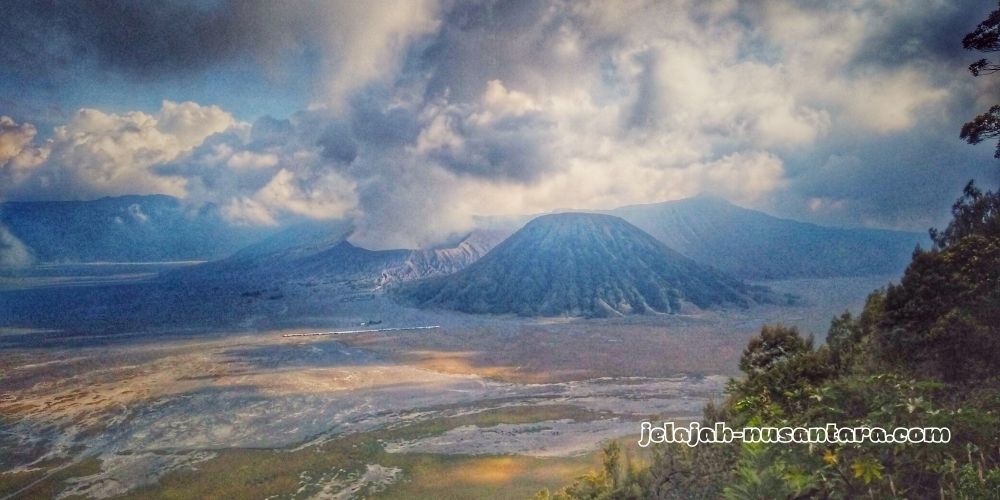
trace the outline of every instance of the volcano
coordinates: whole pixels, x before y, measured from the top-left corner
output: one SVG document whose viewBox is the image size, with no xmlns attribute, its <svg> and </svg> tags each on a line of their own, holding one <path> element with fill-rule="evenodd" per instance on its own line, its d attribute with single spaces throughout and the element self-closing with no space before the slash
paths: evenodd
<svg viewBox="0 0 1000 500">
<path fill-rule="evenodd" d="M 419 306 L 450 309 L 471 313 L 514 314 L 525 316 L 610 316 L 641 313 L 678 313 L 690 305 L 701 309 L 717 306 L 747 307 L 759 303 L 781 301 L 777 296 L 764 287 L 749 285 L 722 272 L 687 258 L 621 218 L 605 214 L 563 213 L 537 217 L 473 264 L 454 274 L 418 281 L 400 288 L 400 295 Z"/>
</svg>

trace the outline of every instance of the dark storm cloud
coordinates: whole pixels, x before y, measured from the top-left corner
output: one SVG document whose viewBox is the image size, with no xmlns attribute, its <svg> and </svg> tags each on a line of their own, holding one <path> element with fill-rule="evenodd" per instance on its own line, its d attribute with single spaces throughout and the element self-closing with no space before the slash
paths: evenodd
<svg viewBox="0 0 1000 500">
<path fill-rule="evenodd" d="M 651 52 L 647 51 L 636 56 L 636 61 L 642 69 L 641 73 L 638 78 L 638 91 L 635 101 L 632 105 L 627 125 L 631 128 L 642 128 L 654 124 L 657 119 L 657 85 L 654 75 L 656 59 Z"/>
<path fill-rule="evenodd" d="M 931 226 L 945 224 L 948 208 L 968 180 L 975 179 L 988 186 L 997 183 L 997 168 L 981 148 L 972 148 L 957 139 L 961 124 L 977 112 L 975 101 L 985 96 L 964 92 L 952 92 L 949 106 L 940 109 L 937 115 L 924 115 L 912 129 L 886 136 L 866 136 L 854 133 L 833 134 L 807 152 L 785 155 L 791 178 L 788 195 L 775 207 L 791 216 L 802 210 L 803 200 L 824 200 L 837 206 L 823 205 L 808 216 L 825 223 L 854 225 L 858 224 L 907 229 L 922 232 Z M 932 81 L 959 88 L 973 88 L 973 79 L 965 70 L 967 64 L 982 56 L 961 48 L 961 39 L 998 6 L 994 1 L 962 0 L 950 2 L 914 2 L 903 8 L 883 9 L 870 17 L 872 27 L 852 59 L 848 71 L 860 72 L 911 65 L 921 70 Z M 987 93 L 996 96 L 1000 82 L 977 81 Z M 817 7 L 816 15 L 822 15 L 822 8 Z"/>
<path fill-rule="evenodd" d="M 834 139 L 823 144 L 806 154 L 789 156 L 787 160 L 791 181 L 788 195 L 774 207 L 787 215 L 806 215 L 820 222 L 838 225 L 868 225 L 924 232 L 930 227 L 945 225 L 949 207 L 969 179 L 976 179 L 980 184 L 990 187 L 998 181 L 996 165 L 988 159 L 988 155 L 957 140 L 952 134 L 942 133 L 954 128 L 957 136 L 957 124 L 943 126 L 944 130 L 928 127 L 876 140 L 853 138 Z M 811 213 L 801 212 L 810 199 L 828 202 Z"/>
<path fill-rule="evenodd" d="M 380 87 L 356 94 L 351 100 L 350 117 L 353 133 L 358 141 L 382 147 L 396 147 L 411 143 L 415 141 L 420 131 L 420 125 L 417 117 L 413 110 L 397 106 L 391 106 L 387 107 L 384 103 L 392 98 L 390 93 Z"/>
<path fill-rule="evenodd" d="M 294 128 L 290 120 L 286 119 L 279 119 L 269 116 L 263 116 L 253 123 L 250 133 L 250 139 L 252 143 L 264 146 L 278 146 L 289 143 L 294 137 Z"/>
<path fill-rule="evenodd" d="M 925 61 L 930 63 L 951 65 L 972 56 L 961 47 L 961 39 L 997 7 L 997 3 L 978 0 L 957 0 L 931 4 L 917 1 L 908 9 L 896 9 L 891 12 L 884 12 L 884 20 L 874 32 L 864 40 L 863 48 L 856 56 L 855 63 L 890 66 L 910 61 Z"/>
<path fill-rule="evenodd" d="M 549 153 L 545 143 L 549 138 L 548 129 L 553 125 L 537 113 L 525 116 L 504 118 L 484 126 L 460 122 L 456 130 L 462 139 L 461 147 L 456 148 L 446 147 L 433 150 L 428 156 L 456 174 L 489 179 L 529 183 L 555 168 L 559 162 Z"/>
<path fill-rule="evenodd" d="M 150 1 L 107 0 L 101 1 L 65 2 L 38 0 L 7 0 L 0 8 L 0 62 L 10 71 L 33 78 L 66 77 L 65 71 L 89 63 L 136 77 L 148 79 L 200 71 L 243 56 L 261 54 L 288 46 L 292 34 L 308 33 L 308 26 L 299 25 L 297 30 L 283 30 L 309 18 L 292 19 L 268 15 L 270 9 L 266 3 L 251 1 L 200 2 L 172 0 Z"/>
<path fill-rule="evenodd" d="M 426 90 L 428 98 L 438 97 L 446 93 L 452 101 L 467 101 L 479 96 L 488 81 L 498 79 L 517 88 L 542 86 L 552 80 L 560 66 L 546 56 L 552 51 L 551 33 L 567 15 L 553 13 L 549 3 L 529 0 L 489 0 L 472 2 L 459 2 L 447 13 L 443 26 L 435 38 L 418 57 L 420 70 L 431 74 Z"/>
<path fill-rule="evenodd" d="M 331 122 L 325 128 L 316 143 L 322 148 L 322 156 L 327 159 L 343 164 L 350 164 L 355 160 L 358 154 L 358 145 L 353 136 L 353 131 L 349 124 L 341 122 Z"/>
</svg>

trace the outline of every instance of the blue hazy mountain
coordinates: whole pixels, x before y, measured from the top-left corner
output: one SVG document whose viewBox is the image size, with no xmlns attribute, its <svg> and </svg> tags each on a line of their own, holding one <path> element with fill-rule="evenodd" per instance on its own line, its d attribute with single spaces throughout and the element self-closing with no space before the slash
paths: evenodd
<svg viewBox="0 0 1000 500">
<path fill-rule="evenodd" d="M 765 288 L 748 285 L 713 268 L 696 262 L 672 250 L 661 242 L 621 218 L 602 214 L 564 213 L 537 217 L 467 268 L 451 275 L 419 281 L 401 288 L 401 296 L 421 306 L 451 309 L 472 313 L 513 314 L 529 316 L 603 316 L 634 313 L 678 313 L 687 303 L 702 308 L 716 306 L 746 306 L 780 299 Z"/>
<path fill-rule="evenodd" d="M 908 264 L 916 244 L 928 244 L 927 236 L 915 233 L 870 229 L 848 229 L 827 227 L 774 217 L 765 213 L 736 206 L 720 198 L 709 196 L 699 196 L 677 201 L 624 207 L 605 212 L 621 217 L 650 234 L 671 248 L 697 261 L 709 264 L 735 276 L 747 279 L 771 279 L 811 277 L 858 276 L 900 273 Z"/>
<path fill-rule="evenodd" d="M 295 225 L 250 245 L 227 258 L 176 271 L 163 276 L 164 280 L 173 281 L 180 280 L 193 285 L 199 283 L 236 283 L 255 285 L 295 284 L 310 286 L 341 286 L 356 291 L 373 291 L 392 284 L 457 272 L 477 260 L 498 243 L 501 237 L 490 231 L 476 231 L 445 246 L 429 249 L 370 250 L 356 246 L 348 241 L 353 229 L 351 221 L 341 220 Z"/>
<path fill-rule="evenodd" d="M 150 261 L 179 260 L 216 260 L 232 255 L 239 258 L 226 262 L 229 269 L 247 269 L 279 261 L 278 269 L 291 270 L 291 255 L 339 243 L 348 231 L 349 221 L 305 221 L 286 228 L 233 226 L 211 205 L 194 210 L 171 196 L 128 196 L 81 202 L 11 202 L 0 204 L 0 268 L 37 262 Z M 719 198 L 701 196 L 684 200 L 625 207 L 605 212 L 625 219 L 683 255 L 743 279 L 772 279 L 806 277 L 856 276 L 897 273 L 906 265 L 916 243 L 926 243 L 925 235 L 884 230 L 831 228 L 779 218 L 733 205 Z M 408 255 L 410 270 L 398 266 L 393 272 L 417 276 L 440 273 L 473 260 L 522 226 L 532 217 L 512 218 L 479 218 L 480 228 L 469 235 L 463 247 L 462 240 Z M 290 249 L 291 253 L 282 258 L 277 252 Z M 388 253 L 377 256 L 396 262 Z M 338 267 L 332 262 L 327 269 L 331 272 Z M 255 261 L 252 256 L 271 258 Z"/>
<path fill-rule="evenodd" d="M 194 210 L 173 197 L 159 195 L 110 197 L 91 201 L 8 202 L 0 204 L 0 227 L 6 227 L 7 248 L 22 245 L 36 262 L 80 262 L 113 261 L 120 262 L 206 260 L 224 257 L 274 232 L 275 228 L 235 226 L 226 221 L 215 206 L 209 205 Z"/>
</svg>

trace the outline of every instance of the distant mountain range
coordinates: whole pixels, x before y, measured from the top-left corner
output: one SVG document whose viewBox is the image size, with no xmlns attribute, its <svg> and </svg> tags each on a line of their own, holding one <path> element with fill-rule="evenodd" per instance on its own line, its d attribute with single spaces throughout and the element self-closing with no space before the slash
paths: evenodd
<svg viewBox="0 0 1000 500">
<path fill-rule="evenodd" d="M 474 232 L 451 246 L 424 250 L 370 250 L 355 246 L 346 239 L 354 229 L 349 221 L 334 221 L 321 224 L 315 223 L 294 226 L 247 247 L 225 259 L 175 271 L 162 277 L 167 280 L 181 280 L 187 283 L 231 283 L 268 285 L 293 284 L 312 286 L 337 286 L 354 291 L 368 292 L 378 290 L 387 285 L 457 272 L 480 258 L 496 245 L 503 236 L 487 231 Z"/>
<path fill-rule="evenodd" d="M 906 267 L 917 244 L 928 245 L 928 236 L 915 233 L 870 229 L 851 229 L 833 228 L 774 217 L 761 212 L 742 208 L 716 197 L 700 196 L 677 201 L 624 207 L 605 212 L 623 218 L 684 255 L 744 279 L 772 279 L 814 277 L 857 276 L 900 273 Z"/>
<path fill-rule="evenodd" d="M 931 242 L 926 235 L 917 233 L 863 228 L 834 228 L 775 217 L 759 211 L 742 208 L 716 196 L 701 195 L 696 197 L 660 203 L 630 206 L 595 212 L 621 217 L 678 252 L 701 263 L 710 265 L 736 277 L 751 280 L 884 275 L 901 273 L 909 262 L 914 248 L 918 244 L 926 246 Z M 511 234 L 536 216 L 480 217 L 479 225 L 492 231 Z"/>
<path fill-rule="evenodd" d="M 177 199 L 169 196 L 152 195 L 106 198 L 90 201 L 32 202 L 8 202 L 0 204 L 0 241 L 0 253 L 20 252 L 18 262 L 124 262 L 209 260 L 224 257 L 274 232 L 274 228 L 236 226 L 229 224 L 214 206 L 206 206 L 196 210 L 186 206 Z"/>
<path fill-rule="evenodd" d="M 82 202 L 10 202 L 0 204 L 0 267 L 36 262 L 221 260 L 218 264 L 202 266 L 201 273 L 225 270 L 233 277 L 263 267 L 289 272 L 299 260 L 339 245 L 349 235 L 350 221 L 303 222 L 284 229 L 230 225 L 213 205 L 194 210 L 173 197 L 156 195 L 118 197 Z M 733 205 L 720 198 L 702 196 L 678 201 L 625 207 L 602 212 L 621 217 L 683 255 L 745 280 L 815 277 L 854 276 L 898 273 L 904 268 L 916 244 L 928 242 L 921 234 L 882 230 L 833 228 L 783 219 Z M 354 255 L 351 260 L 371 261 L 374 268 L 384 264 L 387 281 L 398 281 L 453 272 L 474 261 L 530 220 L 532 216 L 479 219 L 479 227 L 458 243 L 428 250 L 378 251 L 364 257 Z M 328 260 L 321 264 L 313 262 L 310 269 L 338 279 L 352 268 Z M 326 254 L 327 258 L 347 255 L 334 252 Z M 305 271 L 292 273 L 301 278 Z"/>
<path fill-rule="evenodd" d="M 773 302 L 780 299 L 765 288 L 749 285 L 681 255 L 621 218 L 602 214 L 564 213 L 537 217 L 483 257 L 457 273 L 420 281 L 401 288 L 400 295 L 421 306 L 447 308 L 471 313 L 516 314 L 528 316 L 605 316 L 635 313 L 678 313 L 687 302 L 701 308 L 722 305 L 748 306 L 760 302 Z"/>
</svg>

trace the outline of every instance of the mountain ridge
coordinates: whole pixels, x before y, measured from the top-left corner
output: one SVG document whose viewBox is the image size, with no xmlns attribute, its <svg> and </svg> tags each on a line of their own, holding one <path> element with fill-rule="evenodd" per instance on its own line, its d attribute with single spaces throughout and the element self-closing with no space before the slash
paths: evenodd
<svg viewBox="0 0 1000 500">
<path fill-rule="evenodd" d="M 187 206 L 178 199 L 167 195 L 130 195 L 117 197 L 106 197 L 89 201 L 13 201 L 0 203 L 0 224 L 14 238 L 21 242 L 37 262 L 126 262 L 210 260 L 224 257 L 274 232 L 274 228 L 231 225 L 214 204 L 195 208 Z"/>
<path fill-rule="evenodd" d="M 370 250 L 352 244 L 348 239 L 353 230 L 349 222 L 340 220 L 340 224 L 329 226 L 329 233 L 315 232 L 313 241 L 283 247 L 269 239 L 281 240 L 284 235 L 280 233 L 262 241 L 227 258 L 167 273 L 161 279 L 191 283 L 239 283 L 296 284 L 312 286 L 333 284 L 346 287 L 355 292 L 372 292 L 394 284 L 457 272 L 477 260 L 496 244 L 481 234 L 470 234 L 450 247 L 419 250 L 406 249 Z"/>
<path fill-rule="evenodd" d="M 602 212 L 622 217 L 677 251 L 700 262 L 707 262 L 738 277 L 755 280 L 896 274 L 904 269 L 916 245 L 927 242 L 927 238 L 916 233 L 866 228 L 837 228 L 776 217 L 760 211 L 740 207 L 715 196 L 700 196 L 676 201 L 622 207 Z"/>
<path fill-rule="evenodd" d="M 226 221 L 217 208 L 210 205 L 195 209 L 170 196 L 160 195 L 135 195 L 80 202 L 7 202 L 0 205 L 0 265 L 9 267 L 35 262 L 218 260 L 233 256 L 263 255 L 282 249 L 336 243 L 352 227 L 350 220 L 304 221 L 284 228 L 235 226 Z M 737 206 L 717 197 L 701 195 L 694 198 L 596 211 L 621 217 L 687 257 L 718 268 L 739 278 L 757 280 L 894 274 L 900 272 L 917 244 L 927 244 L 927 237 L 915 233 L 859 228 L 835 228 L 778 217 Z M 420 269 L 436 269 L 435 273 L 458 270 L 463 263 L 468 264 L 528 222 L 531 216 L 513 217 L 476 217 L 476 227 L 464 236 L 476 242 L 474 248 L 464 239 L 414 252 L 408 270 L 398 266 L 391 274 L 399 276 L 428 274 Z"/>
<path fill-rule="evenodd" d="M 745 307 L 758 303 L 779 300 L 765 288 L 748 285 L 681 255 L 621 218 L 605 214 L 571 212 L 537 217 L 478 260 L 457 273 L 414 283 L 399 289 L 400 296 L 422 307 L 438 307 L 472 313 L 513 314 L 528 316 L 603 316 L 636 313 L 679 313 L 686 303 L 701 308 L 725 305 Z"/>
</svg>

